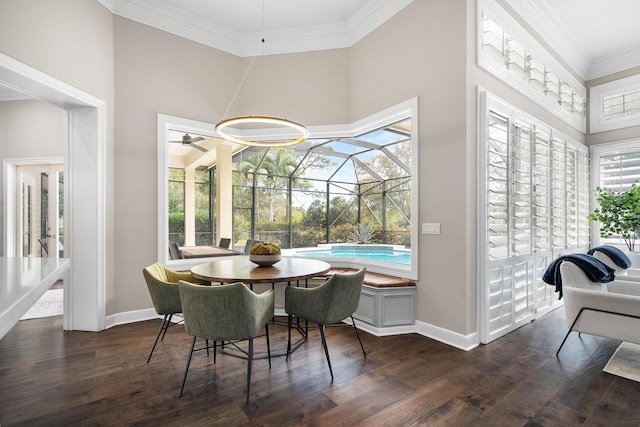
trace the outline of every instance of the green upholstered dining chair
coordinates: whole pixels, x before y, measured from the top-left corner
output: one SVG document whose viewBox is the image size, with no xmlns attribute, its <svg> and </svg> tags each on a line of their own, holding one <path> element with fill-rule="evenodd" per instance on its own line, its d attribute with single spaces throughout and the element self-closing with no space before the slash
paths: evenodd
<svg viewBox="0 0 640 427">
<path fill-rule="evenodd" d="M 310 288 L 287 287 L 285 293 L 285 310 L 288 315 L 288 333 L 287 360 L 291 353 L 291 332 L 293 316 L 317 323 L 320 331 L 322 343 L 332 379 L 334 378 L 325 335 L 325 325 L 337 324 L 350 317 L 364 356 L 366 359 L 366 353 L 353 318 L 353 313 L 357 310 L 366 269 L 363 267 L 355 273 L 349 274 L 335 274 L 318 287 Z"/>
<path fill-rule="evenodd" d="M 265 328 L 268 360 L 271 367 L 268 323 L 274 315 L 274 294 L 272 290 L 257 294 L 250 290 L 245 284 L 240 282 L 224 285 L 205 287 L 195 285 L 181 280 L 179 286 L 186 332 L 194 337 L 191 346 L 186 365 L 180 396 L 182 396 L 197 337 L 213 340 L 214 364 L 216 360 L 216 352 L 217 342 L 248 340 L 247 359 L 247 389 L 246 402 L 249 403 L 249 398 L 253 357 L 253 339 L 263 326 Z"/>
<path fill-rule="evenodd" d="M 163 340 L 167 330 L 171 324 L 171 321 L 174 314 L 178 314 L 182 312 L 178 283 L 181 280 L 200 283 L 190 272 L 176 272 L 159 263 L 155 263 L 144 268 L 143 273 L 152 301 L 155 311 L 164 317 L 147 360 L 148 364 L 160 338 Z"/>
</svg>

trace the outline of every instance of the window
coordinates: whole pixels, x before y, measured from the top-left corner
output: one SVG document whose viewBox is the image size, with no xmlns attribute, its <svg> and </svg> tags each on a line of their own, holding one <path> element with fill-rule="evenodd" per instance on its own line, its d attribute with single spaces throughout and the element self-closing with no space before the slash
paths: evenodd
<svg viewBox="0 0 640 427">
<path fill-rule="evenodd" d="M 586 126 L 586 88 L 578 81 L 511 17 L 494 2 L 489 0 L 485 0 L 480 3 L 478 21 L 478 65 L 559 116 L 580 131 L 585 132 Z"/>
<path fill-rule="evenodd" d="M 374 243 L 412 247 L 411 231 L 412 227 L 411 196 L 412 180 L 411 174 L 412 120 L 408 118 L 353 137 L 313 138 L 291 147 L 245 150 L 234 155 L 234 200 L 235 212 L 234 233 L 278 244 L 283 249 L 307 247 L 333 243 L 346 243 L 352 240 L 354 224 L 368 224 L 373 231 Z"/>
<path fill-rule="evenodd" d="M 640 182 L 640 139 L 596 145 L 591 149 L 593 162 L 593 175 L 592 190 L 594 195 L 597 187 L 606 188 L 617 192 L 628 190 L 634 182 Z M 609 244 L 624 245 L 626 243 L 619 237 L 603 238 L 599 237 L 598 222 L 592 224 L 594 228 L 594 245 L 605 244 Z"/>
<path fill-rule="evenodd" d="M 555 307 L 556 299 L 553 288 L 540 280 L 545 269 L 554 258 L 566 252 L 587 251 L 589 243 L 589 225 L 587 219 L 589 208 L 589 160 L 587 148 L 482 90 L 481 97 L 479 176 L 479 241 L 481 316 L 481 341 L 486 343 L 507 333 Z"/>
<path fill-rule="evenodd" d="M 375 243 L 401 246 L 407 256 L 402 264 L 358 259 L 358 265 L 366 265 L 370 270 L 398 274 L 408 278 L 417 278 L 417 232 L 411 221 L 417 217 L 418 182 L 411 177 L 417 176 L 417 165 L 410 160 L 417 158 L 418 152 L 416 121 L 411 118 L 417 115 L 417 99 L 415 98 L 349 125 L 310 128 L 312 137 L 296 146 L 273 148 L 248 147 L 222 140 L 215 135 L 213 125 L 158 114 L 158 260 L 176 268 L 188 268 L 191 264 L 202 260 L 169 259 L 169 242 L 187 246 L 214 245 L 219 237 L 231 237 L 234 249 L 243 249 L 248 238 L 276 243 L 284 249 L 307 248 L 320 244 L 349 242 L 357 224 L 367 224 L 374 232 Z M 184 143 L 184 134 L 189 134 L 194 142 Z"/>
<path fill-rule="evenodd" d="M 590 129 L 592 133 L 640 125 L 640 75 L 635 75 L 629 77 L 606 83 L 590 88 Z"/>
</svg>

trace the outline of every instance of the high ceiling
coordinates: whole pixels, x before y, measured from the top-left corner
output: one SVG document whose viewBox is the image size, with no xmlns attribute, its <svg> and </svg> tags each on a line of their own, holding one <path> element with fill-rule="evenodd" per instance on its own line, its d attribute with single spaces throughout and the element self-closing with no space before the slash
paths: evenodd
<svg viewBox="0 0 640 427">
<path fill-rule="evenodd" d="M 114 13 L 240 56 L 251 56 L 263 53 L 279 53 L 349 47 L 408 5 L 412 0 L 146 0 L 98 0 Z M 568 62 L 585 81 L 640 65 L 640 26 L 636 23 L 640 12 L 640 0 L 504 0 L 519 14 Z M 15 94 L 0 87 L 0 100 L 15 99 Z M 267 40 L 268 52 L 263 52 L 260 40 L 263 36 Z"/>
<path fill-rule="evenodd" d="M 261 53 L 259 40 L 264 36 L 272 53 L 327 49 L 350 46 L 412 2 L 413 0 L 214 0 L 100 0 L 104 3 L 113 2 L 112 10 L 117 14 L 187 37 L 240 56 L 251 56 Z M 585 80 L 640 65 L 640 26 L 636 23 L 640 12 L 640 1 L 633 0 L 504 0 L 540 34 L 544 34 L 547 41 Z"/>
<path fill-rule="evenodd" d="M 585 81 L 640 65 L 640 26 L 637 22 L 640 11 L 640 2 L 635 0 L 506 0 L 539 34 L 544 34 L 546 40 L 575 70 Z"/>
</svg>

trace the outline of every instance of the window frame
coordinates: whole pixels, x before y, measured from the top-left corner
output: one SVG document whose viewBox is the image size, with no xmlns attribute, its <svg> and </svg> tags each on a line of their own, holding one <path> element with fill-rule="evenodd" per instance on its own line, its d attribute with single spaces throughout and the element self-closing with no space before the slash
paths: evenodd
<svg viewBox="0 0 640 427">
<path fill-rule="evenodd" d="M 604 115 L 604 98 L 611 95 L 624 93 L 631 90 L 640 89 L 640 74 L 635 75 L 594 86 L 589 89 L 590 101 L 589 100 L 590 114 L 590 132 L 595 133 L 640 125 L 640 112 L 631 115 L 605 120 Z"/>
<path fill-rule="evenodd" d="M 476 58 L 478 66 L 496 77 L 553 114 L 557 116 L 582 133 L 586 133 L 586 111 L 583 110 L 582 117 L 578 118 L 575 114 L 562 107 L 562 83 L 566 84 L 584 100 L 584 109 L 586 109 L 587 91 L 586 87 L 539 42 L 494 0 L 479 0 L 477 11 L 476 38 Z M 525 79 L 510 71 L 508 63 L 500 64 L 494 57 L 484 52 L 483 44 L 484 16 L 485 14 L 507 33 L 513 37 L 526 53 L 531 53 L 534 59 L 538 61 L 556 77 L 559 83 L 557 99 L 552 99 L 542 90 L 538 90 Z"/>
<path fill-rule="evenodd" d="M 617 141 L 595 145 L 590 147 L 591 167 L 591 192 L 590 207 L 597 207 L 596 195 L 597 187 L 600 187 L 600 169 L 601 159 L 603 156 L 618 155 L 640 152 L 640 138 L 633 138 L 633 139 Z M 591 230 L 591 242 L 594 247 L 603 244 L 614 244 L 626 247 L 624 241 L 619 238 L 604 239 L 600 237 L 600 229 L 598 221 L 590 222 Z"/>
<path fill-rule="evenodd" d="M 157 186 L 158 190 L 157 199 L 157 243 L 157 258 L 159 262 L 177 270 L 188 270 L 194 266 L 212 260 L 212 258 L 170 260 L 168 248 L 168 201 L 169 131 L 173 130 L 216 138 L 220 138 L 215 132 L 213 124 L 157 113 Z M 419 127 L 418 96 L 405 101 L 349 124 L 317 126 L 308 127 L 312 138 L 343 138 L 354 137 L 383 127 L 410 117 L 412 121 L 411 149 L 413 159 L 418 159 L 418 143 Z M 419 232 L 418 222 L 419 190 L 419 161 L 411 161 L 412 186 L 411 191 L 412 204 L 411 215 L 413 224 L 411 232 L 411 246 L 412 254 L 410 266 L 402 265 L 395 266 L 390 263 L 368 263 L 356 258 L 357 265 L 366 265 L 369 271 L 399 275 L 414 280 L 418 278 L 419 258 L 418 246 Z M 345 264 L 350 264 L 349 259 Z"/>
</svg>

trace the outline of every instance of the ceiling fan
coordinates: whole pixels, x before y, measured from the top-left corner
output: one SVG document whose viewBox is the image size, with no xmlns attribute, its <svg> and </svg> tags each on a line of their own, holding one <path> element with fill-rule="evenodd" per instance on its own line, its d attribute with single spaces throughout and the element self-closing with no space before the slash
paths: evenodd
<svg viewBox="0 0 640 427">
<path fill-rule="evenodd" d="M 207 152 L 208 150 L 207 149 L 196 144 L 195 143 L 203 140 L 206 139 L 200 136 L 194 137 L 193 137 L 187 133 L 186 133 L 182 136 L 182 140 L 172 141 L 168 141 L 171 143 L 180 143 L 186 146 L 190 146 L 203 152 Z"/>
</svg>

